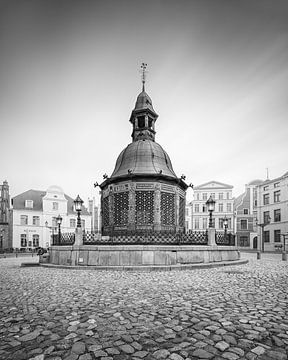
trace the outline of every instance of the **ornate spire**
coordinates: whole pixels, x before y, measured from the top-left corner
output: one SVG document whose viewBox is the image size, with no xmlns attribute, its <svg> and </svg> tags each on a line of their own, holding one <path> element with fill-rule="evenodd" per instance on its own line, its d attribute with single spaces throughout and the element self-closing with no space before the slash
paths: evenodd
<svg viewBox="0 0 288 360">
<path fill-rule="evenodd" d="M 142 79 L 142 90 L 144 93 L 145 89 L 146 75 L 147 69 L 146 71 L 147 65 L 146 63 L 142 63 L 141 67 L 142 77 L 141 75 Z"/>
</svg>

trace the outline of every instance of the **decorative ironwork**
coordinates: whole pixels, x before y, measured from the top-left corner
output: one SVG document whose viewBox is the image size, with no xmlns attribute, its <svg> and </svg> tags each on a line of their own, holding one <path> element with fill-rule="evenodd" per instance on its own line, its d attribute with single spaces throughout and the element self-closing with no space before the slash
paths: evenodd
<svg viewBox="0 0 288 360">
<path fill-rule="evenodd" d="M 118 225 L 120 226 L 127 225 L 128 221 L 129 198 L 129 192 L 127 191 L 125 192 L 115 193 L 114 196 L 114 225 Z"/>
<path fill-rule="evenodd" d="M 102 216 L 103 220 L 103 224 L 106 228 L 107 225 L 108 227 L 110 222 L 109 211 L 109 198 L 108 196 L 102 199 L 102 212 L 103 212 Z"/>
<path fill-rule="evenodd" d="M 175 194 L 163 192 L 161 192 L 161 224 L 166 225 L 175 225 Z"/>
<path fill-rule="evenodd" d="M 153 225 L 154 215 L 154 191 L 136 191 L 136 225 Z"/>
<path fill-rule="evenodd" d="M 73 245 L 75 241 L 75 233 L 61 233 L 60 244 L 59 241 L 59 234 L 53 234 L 52 237 L 52 245 L 62 246 Z"/>
<path fill-rule="evenodd" d="M 180 227 L 184 227 L 185 223 L 185 198 L 180 197 L 179 200 L 179 225 Z"/>
<path fill-rule="evenodd" d="M 190 232 L 186 234 L 179 232 L 171 232 L 137 231 L 128 231 L 126 232 L 122 232 L 118 235 L 114 235 L 105 237 L 101 237 L 99 233 L 87 232 L 83 233 L 83 244 L 86 245 L 208 245 L 208 232 L 204 231 Z"/>
<path fill-rule="evenodd" d="M 230 246 L 235 246 L 235 235 L 231 233 L 226 233 L 222 231 L 223 232 L 216 232 L 216 244 L 220 246 L 222 245 L 223 246 L 227 245 Z"/>
</svg>

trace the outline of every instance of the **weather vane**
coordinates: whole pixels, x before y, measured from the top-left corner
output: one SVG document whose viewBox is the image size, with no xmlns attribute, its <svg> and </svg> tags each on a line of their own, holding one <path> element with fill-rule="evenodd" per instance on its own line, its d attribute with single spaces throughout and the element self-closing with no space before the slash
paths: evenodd
<svg viewBox="0 0 288 360">
<path fill-rule="evenodd" d="M 142 71 L 141 69 L 142 77 L 142 91 L 145 91 L 146 74 L 147 72 L 146 67 L 147 69 L 147 65 L 146 63 L 142 63 L 141 67 Z"/>
</svg>

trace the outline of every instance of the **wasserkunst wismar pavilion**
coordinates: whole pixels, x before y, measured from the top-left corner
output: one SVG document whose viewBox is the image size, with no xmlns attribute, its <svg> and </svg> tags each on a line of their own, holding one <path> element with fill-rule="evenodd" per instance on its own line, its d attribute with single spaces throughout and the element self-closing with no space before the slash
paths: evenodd
<svg viewBox="0 0 288 360">
<path fill-rule="evenodd" d="M 50 252 L 49 262 L 54 265 L 93 266 L 97 268 L 160 268 L 185 267 L 190 264 L 218 262 L 239 260 L 240 254 L 233 242 L 235 238 L 226 232 L 218 233 L 212 227 L 204 231 L 185 233 L 185 207 L 187 186 L 184 175 L 178 178 L 174 171 L 168 153 L 155 141 L 156 129 L 155 124 L 158 116 L 153 107 L 151 99 L 145 90 L 145 71 L 146 65 L 142 64 L 143 71 L 142 80 L 142 90 L 138 96 L 130 117 L 132 128 L 132 142 L 119 153 L 114 170 L 110 177 L 104 174 L 104 181 L 99 185 L 101 190 L 101 233 L 89 233 L 82 229 L 80 218 L 75 233 L 71 234 L 62 234 L 55 243 Z"/>
<path fill-rule="evenodd" d="M 132 125 L 132 142 L 119 154 L 113 173 L 100 185 L 101 191 L 102 225 L 102 235 L 109 235 L 120 234 L 124 232 L 141 232 L 145 231 L 166 232 L 183 232 L 185 224 L 185 192 L 188 187 L 182 178 L 178 178 L 174 171 L 168 153 L 155 141 L 156 129 L 156 121 L 158 116 L 153 107 L 151 99 L 145 90 L 145 83 L 143 80 L 143 88 L 138 96 L 130 117 L 130 121 Z"/>
</svg>

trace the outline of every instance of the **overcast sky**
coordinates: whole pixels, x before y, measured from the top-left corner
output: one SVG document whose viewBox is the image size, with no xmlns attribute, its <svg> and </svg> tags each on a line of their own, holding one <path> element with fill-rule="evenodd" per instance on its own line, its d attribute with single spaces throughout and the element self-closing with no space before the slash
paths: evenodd
<svg viewBox="0 0 288 360">
<path fill-rule="evenodd" d="M 197 185 L 214 180 L 234 185 L 234 197 L 243 192 L 247 182 L 259 178 L 265 180 L 268 167 L 270 179 L 283 175 L 288 169 L 288 0 L 173 0 L 154 1 L 38 0 L 0 1 L 0 147 L 1 161 L 0 182 L 9 181 L 11 197 L 30 189 L 45 190 L 51 185 L 59 185 L 73 199 L 79 193 L 84 200 L 98 194 L 99 189 L 92 188 L 95 181 L 102 182 L 104 173 L 111 175 L 119 152 L 130 143 L 132 130 L 129 118 L 141 88 L 140 66 L 143 61 L 148 64 L 146 90 L 152 99 L 154 109 L 159 115 L 156 125 L 156 140 L 169 153 L 176 175 L 186 174 L 186 182 Z M 193 192 L 188 190 L 188 200 Z"/>
</svg>

